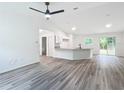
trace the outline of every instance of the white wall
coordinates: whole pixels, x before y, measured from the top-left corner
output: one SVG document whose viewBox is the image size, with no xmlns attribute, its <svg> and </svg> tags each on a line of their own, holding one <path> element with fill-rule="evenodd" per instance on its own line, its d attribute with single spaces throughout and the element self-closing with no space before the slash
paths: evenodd
<svg viewBox="0 0 124 93">
<path fill-rule="evenodd" d="M 2 73 L 11 70 L 16 69 L 16 68 L 31 64 L 39 61 L 39 54 L 38 35 L 38 31 L 40 23 L 39 24 L 39 19 L 36 18 L 38 17 L 33 16 L 29 16 L 31 15 L 24 13 L 25 14 L 17 13 L 13 12 L 15 11 L 10 11 L 13 13 L 10 13 L 9 8 L 5 11 L 3 10 L 5 9 L 0 9 L 0 73 Z"/>
<path fill-rule="evenodd" d="M 52 31 L 44 30 L 42 28 L 42 32 L 40 34 L 40 55 L 42 55 L 42 37 L 47 37 L 47 56 L 52 56 L 53 57 L 55 53 L 55 36 L 59 37 L 57 39 L 57 40 L 60 44 L 60 48 L 72 48 L 73 47 L 72 36 L 71 34 L 67 34 L 61 31 L 57 31 L 56 33 L 56 31 Z M 70 40 L 67 42 L 63 42 L 63 38 L 67 38 Z"/>
<path fill-rule="evenodd" d="M 73 44 L 74 48 L 77 48 L 79 46 L 77 45 L 81 43 L 83 49 L 84 48 L 93 48 L 93 53 L 95 54 L 99 54 L 99 48 L 100 50 L 99 45 L 99 41 L 100 37 L 104 36 L 108 36 L 112 37 L 110 36 L 114 37 L 112 36 L 116 37 L 116 51 L 115 51 L 117 56 L 124 56 L 124 46 L 123 48 L 124 42 L 124 33 L 120 32 L 121 33 L 111 33 L 101 34 L 87 35 L 74 35 L 73 38 Z M 93 42 L 93 44 L 89 46 L 90 45 L 85 45 L 84 43 L 84 39 L 87 38 L 88 37 L 92 38 Z"/>
</svg>

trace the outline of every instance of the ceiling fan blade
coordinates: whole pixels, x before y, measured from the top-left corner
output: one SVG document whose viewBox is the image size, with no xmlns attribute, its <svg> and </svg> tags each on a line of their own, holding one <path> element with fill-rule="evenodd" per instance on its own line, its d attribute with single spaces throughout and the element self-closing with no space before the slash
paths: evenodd
<svg viewBox="0 0 124 93">
<path fill-rule="evenodd" d="M 58 11 L 50 12 L 51 15 L 54 14 L 60 13 L 65 11 L 64 10 L 60 10 Z"/>
<path fill-rule="evenodd" d="M 46 12 L 43 12 L 34 8 L 30 7 L 28 8 L 38 12 L 46 14 L 44 13 Z"/>
</svg>

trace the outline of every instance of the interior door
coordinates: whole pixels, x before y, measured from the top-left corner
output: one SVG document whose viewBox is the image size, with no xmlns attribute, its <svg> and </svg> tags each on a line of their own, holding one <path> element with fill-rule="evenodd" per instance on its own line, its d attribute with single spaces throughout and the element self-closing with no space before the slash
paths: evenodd
<svg viewBox="0 0 124 93">
<path fill-rule="evenodd" d="M 47 38 L 46 37 L 42 37 L 42 55 L 45 55 L 46 57 L 47 53 Z"/>
</svg>

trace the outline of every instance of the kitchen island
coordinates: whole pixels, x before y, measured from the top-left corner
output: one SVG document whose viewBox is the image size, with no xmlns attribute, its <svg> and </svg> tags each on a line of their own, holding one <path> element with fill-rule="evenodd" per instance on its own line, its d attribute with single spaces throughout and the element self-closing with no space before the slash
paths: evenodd
<svg viewBox="0 0 124 93">
<path fill-rule="evenodd" d="M 69 49 L 59 48 L 55 48 L 55 52 L 54 57 L 57 58 L 61 58 L 71 60 L 75 60 L 88 59 L 92 58 L 93 53 L 92 55 L 92 49 L 87 49 L 89 48 L 85 49 Z"/>
</svg>

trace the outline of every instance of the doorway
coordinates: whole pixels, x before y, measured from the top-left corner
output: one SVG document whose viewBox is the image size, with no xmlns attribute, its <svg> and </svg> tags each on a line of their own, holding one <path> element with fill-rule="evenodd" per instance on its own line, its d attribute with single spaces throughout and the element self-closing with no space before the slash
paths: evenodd
<svg viewBox="0 0 124 93">
<path fill-rule="evenodd" d="M 47 55 L 47 38 L 46 37 L 42 37 L 42 55 L 45 56 Z"/>
<path fill-rule="evenodd" d="M 115 55 L 115 50 L 116 42 L 116 38 L 114 37 L 101 37 L 100 40 L 100 54 L 105 55 Z"/>
</svg>

